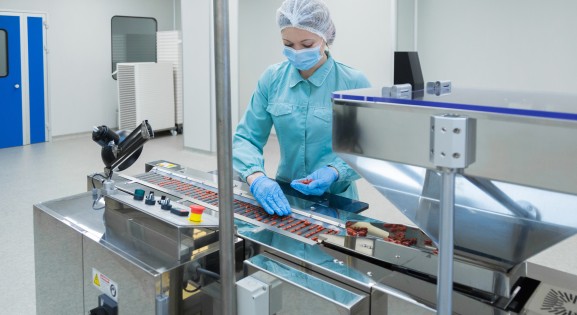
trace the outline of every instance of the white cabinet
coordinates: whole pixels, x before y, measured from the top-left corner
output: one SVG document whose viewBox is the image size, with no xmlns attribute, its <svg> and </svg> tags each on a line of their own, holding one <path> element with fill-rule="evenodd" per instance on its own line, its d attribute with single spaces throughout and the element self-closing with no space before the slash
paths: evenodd
<svg viewBox="0 0 577 315">
<path fill-rule="evenodd" d="M 162 130 L 175 129 L 175 112 L 173 63 L 119 63 L 117 66 L 118 96 L 118 123 L 119 129 L 131 130 L 135 128 L 144 120 L 148 120 L 153 130 L 157 131 Z"/>
</svg>

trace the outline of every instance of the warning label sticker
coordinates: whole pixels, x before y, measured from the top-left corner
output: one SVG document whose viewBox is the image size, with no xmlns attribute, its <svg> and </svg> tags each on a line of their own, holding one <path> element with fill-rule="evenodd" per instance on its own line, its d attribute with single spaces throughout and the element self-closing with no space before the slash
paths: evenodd
<svg viewBox="0 0 577 315">
<path fill-rule="evenodd" d="M 92 284 L 103 293 L 105 294 L 117 302 L 119 287 L 118 289 L 118 284 L 97 270 L 92 267 Z"/>
<path fill-rule="evenodd" d="M 155 164 L 160 167 L 169 168 L 173 168 L 177 166 L 177 165 L 167 162 L 163 162 Z"/>
</svg>

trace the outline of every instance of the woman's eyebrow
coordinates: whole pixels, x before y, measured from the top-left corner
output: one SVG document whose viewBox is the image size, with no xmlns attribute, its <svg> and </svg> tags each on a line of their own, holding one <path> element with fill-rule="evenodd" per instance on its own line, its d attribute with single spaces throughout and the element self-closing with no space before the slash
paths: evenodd
<svg viewBox="0 0 577 315">
<path fill-rule="evenodd" d="M 304 39 L 299 42 L 300 43 L 302 44 L 314 42 L 315 40 L 316 39 L 308 38 L 306 39 Z M 284 38 L 283 37 L 283 41 L 287 44 L 294 44 L 291 40 Z"/>
</svg>

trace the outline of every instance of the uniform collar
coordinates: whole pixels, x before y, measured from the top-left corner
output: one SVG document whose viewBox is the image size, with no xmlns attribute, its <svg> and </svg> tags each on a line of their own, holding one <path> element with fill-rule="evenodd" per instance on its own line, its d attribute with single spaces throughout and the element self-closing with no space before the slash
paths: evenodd
<svg viewBox="0 0 577 315">
<path fill-rule="evenodd" d="M 307 79 L 312 84 L 318 87 L 322 85 L 330 72 L 334 66 L 334 60 L 331 55 L 327 51 L 327 59 L 324 64 L 313 73 L 314 74 Z M 295 86 L 302 81 L 307 81 L 300 74 L 298 69 L 291 65 L 291 75 L 289 84 L 290 88 Z"/>
</svg>

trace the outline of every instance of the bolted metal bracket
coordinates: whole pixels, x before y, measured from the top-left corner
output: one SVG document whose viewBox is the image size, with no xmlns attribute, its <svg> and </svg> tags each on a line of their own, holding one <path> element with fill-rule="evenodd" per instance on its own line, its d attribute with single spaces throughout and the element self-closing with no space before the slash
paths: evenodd
<svg viewBox="0 0 577 315">
<path fill-rule="evenodd" d="M 387 97 L 401 99 L 411 99 L 412 97 L 412 88 L 411 84 L 399 84 L 389 87 L 384 87 L 381 89 L 382 97 Z"/>
<path fill-rule="evenodd" d="M 467 167 L 475 161 L 476 120 L 472 118 L 450 114 L 444 115 L 431 116 L 430 153 L 430 161 L 436 166 L 457 169 Z"/>
<path fill-rule="evenodd" d="M 450 94 L 452 90 L 452 85 L 451 81 L 447 80 L 442 80 L 444 81 L 427 82 L 426 85 L 426 90 L 428 94 L 433 94 L 438 96 L 443 95 Z"/>
</svg>

